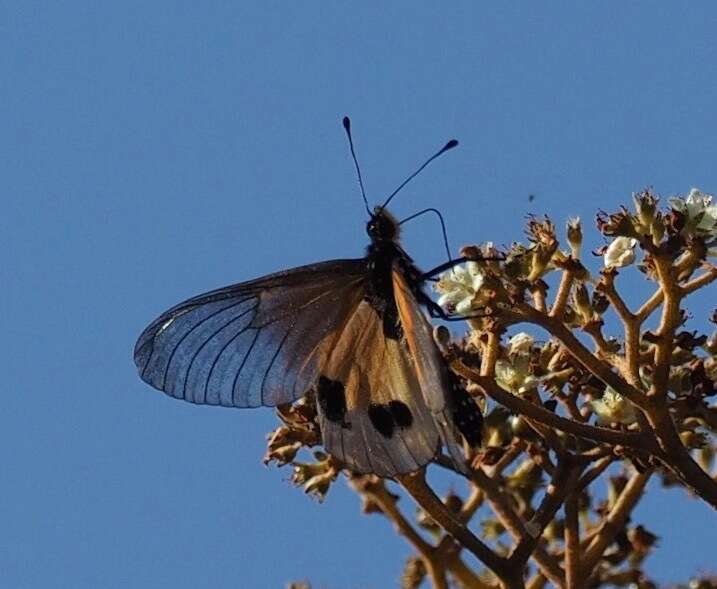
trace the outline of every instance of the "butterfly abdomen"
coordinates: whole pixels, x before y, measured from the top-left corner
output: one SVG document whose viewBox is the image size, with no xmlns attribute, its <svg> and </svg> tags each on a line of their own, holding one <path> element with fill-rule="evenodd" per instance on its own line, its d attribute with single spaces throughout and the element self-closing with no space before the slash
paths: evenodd
<svg viewBox="0 0 717 589">
<path fill-rule="evenodd" d="M 483 418 L 481 411 L 474 398 L 467 392 L 458 378 L 452 373 L 448 372 L 450 385 L 450 403 L 453 422 L 456 427 L 468 444 L 473 447 L 477 447 L 481 445 L 482 438 Z"/>
<path fill-rule="evenodd" d="M 403 334 L 400 322 L 399 315 L 394 296 L 392 272 L 395 260 L 403 254 L 393 242 L 385 242 L 373 243 L 368 250 L 368 272 L 365 299 L 381 318 L 384 336 L 389 339 L 398 340 L 402 338 Z"/>
</svg>

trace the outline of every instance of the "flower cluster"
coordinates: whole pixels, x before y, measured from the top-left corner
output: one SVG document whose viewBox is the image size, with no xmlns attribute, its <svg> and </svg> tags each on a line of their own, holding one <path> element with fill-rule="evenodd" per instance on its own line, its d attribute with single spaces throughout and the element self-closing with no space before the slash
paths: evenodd
<svg viewBox="0 0 717 589">
<path fill-rule="evenodd" d="M 684 225 L 682 229 L 683 234 L 697 236 L 709 241 L 717 238 L 717 204 L 712 204 L 713 196 L 704 193 L 697 188 L 693 188 L 686 198 L 677 197 L 670 199 L 670 207 L 684 218 Z"/>
<path fill-rule="evenodd" d="M 495 368 L 495 379 L 501 387 L 515 394 L 523 395 L 538 388 L 540 380 L 532 374 L 530 369 L 531 359 L 531 350 L 534 343 L 534 338 L 525 332 L 520 332 L 511 337 L 508 343 L 507 357 L 497 360 Z"/>
<path fill-rule="evenodd" d="M 448 312 L 461 315 L 468 315 L 484 302 L 480 292 L 485 280 L 485 275 L 477 262 L 469 261 L 463 265 L 459 265 L 444 273 L 440 277 L 434 288 L 440 295 L 437 303 Z"/>
<path fill-rule="evenodd" d="M 597 416 L 598 424 L 605 425 L 616 423 L 628 425 L 636 422 L 636 408 L 632 403 L 610 387 L 607 387 L 603 394 L 602 398 L 590 402 L 590 406 Z"/>
</svg>

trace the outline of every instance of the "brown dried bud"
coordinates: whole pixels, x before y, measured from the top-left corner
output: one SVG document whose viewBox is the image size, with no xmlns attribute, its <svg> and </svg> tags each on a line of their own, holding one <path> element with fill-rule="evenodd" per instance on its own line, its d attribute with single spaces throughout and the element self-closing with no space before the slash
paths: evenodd
<svg viewBox="0 0 717 589">
<path fill-rule="evenodd" d="M 457 514 L 461 512 L 464 502 L 462 498 L 451 490 L 446 495 L 443 500 L 443 501 L 446 506 L 452 513 Z"/>
<path fill-rule="evenodd" d="M 401 578 L 400 585 L 401 589 L 418 589 L 427 575 L 427 571 L 424 561 L 419 557 L 411 557 L 406 562 Z"/>
<path fill-rule="evenodd" d="M 621 211 L 617 213 L 609 214 L 604 211 L 600 211 L 596 217 L 596 222 L 598 230 L 605 236 L 621 236 L 633 238 L 639 238 L 640 236 L 635 225 L 637 220 L 634 216 L 629 213 L 623 206 Z"/>
<path fill-rule="evenodd" d="M 634 551 L 645 555 L 656 543 L 659 537 L 650 532 L 644 527 L 641 524 L 628 530 L 627 535 Z"/>
<path fill-rule="evenodd" d="M 697 331 L 688 332 L 686 331 L 681 331 L 675 335 L 675 344 L 680 347 L 686 350 L 692 350 L 696 347 L 704 345 L 707 340 L 707 335 L 697 335 Z"/>
<path fill-rule="evenodd" d="M 597 290 L 594 290 L 592 298 L 592 307 L 595 312 L 599 315 L 604 314 L 609 307 L 610 303 L 608 298 L 601 292 Z"/>
</svg>

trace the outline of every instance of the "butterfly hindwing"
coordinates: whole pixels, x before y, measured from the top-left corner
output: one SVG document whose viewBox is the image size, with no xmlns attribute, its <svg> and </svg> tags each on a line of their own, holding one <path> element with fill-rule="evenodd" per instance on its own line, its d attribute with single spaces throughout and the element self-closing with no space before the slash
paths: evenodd
<svg viewBox="0 0 717 589">
<path fill-rule="evenodd" d="M 366 259 L 329 261 L 284 271 L 255 280 L 218 289 L 183 302 L 164 313 L 144 330 L 135 346 L 134 359 L 143 380 L 172 396 L 195 403 L 238 407 L 273 406 L 292 401 L 304 395 L 315 383 L 319 367 L 326 361 L 331 334 L 340 329 L 362 298 L 366 268 Z"/>
<path fill-rule="evenodd" d="M 453 404 L 452 384 L 445 363 L 433 338 L 432 330 L 407 281 L 399 268 L 395 267 L 392 274 L 395 300 L 408 347 L 412 354 L 414 368 L 425 402 L 430 409 L 437 429 L 456 467 L 465 472 L 465 459 L 457 439 L 452 417 L 454 409 Z"/>
<path fill-rule="evenodd" d="M 341 332 L 335 336 L 331 353 L 315 387 L 324 447 L 354 472 L 375 474 L 386 477 L 414 471 L 430 461 L 436 454 L 440 440 L 431 410 L 427 406 L 421 392 L 414 365 L 404 339 L 391 337 L 386 334 L 382 319 L 369 302 L 364 300 L 359 304 Z"/>
</svg>

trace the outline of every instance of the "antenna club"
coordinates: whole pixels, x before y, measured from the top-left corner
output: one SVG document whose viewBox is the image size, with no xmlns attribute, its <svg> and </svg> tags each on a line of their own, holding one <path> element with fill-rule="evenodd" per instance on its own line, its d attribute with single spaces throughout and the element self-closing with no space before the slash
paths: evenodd
<svg viewBox="0 0 717 589">
<path fill-rule="evenodd" d="M 351 124 L 350 120 L 348 116 L 344 116 L 342 120 L 342 122 L 344 129 L 348 132 L 350 132 L 350 128 Z"/>
<path fill-rule="evenodd" d="M 444 148 L 444 151 L 457 147 L 459 144 L 458 140 L 454 139 L 450 139 L 452 140 L 448 141 Z"/>
</svg>

